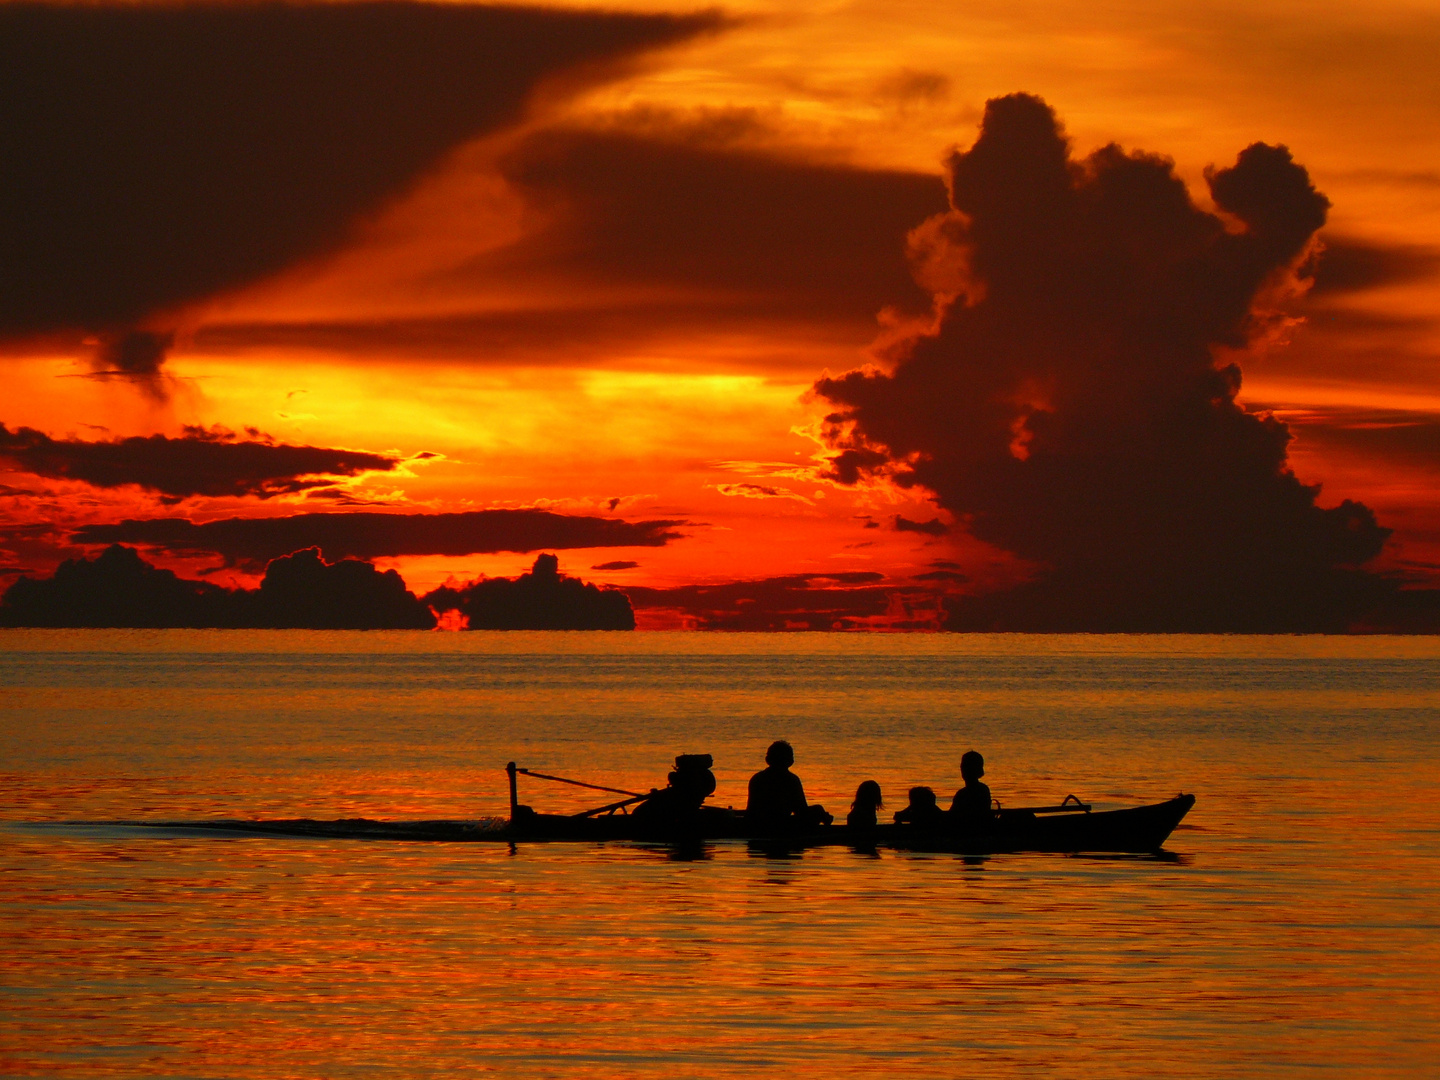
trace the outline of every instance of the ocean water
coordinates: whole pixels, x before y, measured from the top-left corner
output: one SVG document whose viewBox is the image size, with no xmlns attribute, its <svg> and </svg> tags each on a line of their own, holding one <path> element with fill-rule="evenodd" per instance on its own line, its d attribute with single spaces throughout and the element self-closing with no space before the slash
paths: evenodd
<svg viewBox="0 0 1440 1080">
<path fill-rule="evenodd" d="M 1440 1043 L 1440 638 L 0 631 L 0 1075 L 72 1077 L 729 1077 L 771 1072 L 828 1077 L 1434 1076 Z M 1009 805 L 1055 801 L 1072 792 L 1104 809 L 1195 792 L 1198 804 L 1167 845 L 1171 857 L 954 856 L 826 849 L 780 860 L 721 842 L 690 859 L 658 846 L 449 844 L 226 837 L 149 830 L 126 822 L 279 817 L 482 818 L 506 813 L 505 762 L 624 788 L 660 784 L 676 752 L 714 754 L 720 804 L 743 804 L 745 783 L 774 737 L 791 739 L 810 798 L 842 814 L 859 780 L 878 779 L 893 810 L 913 783 L 953 792 L 963 750 L 982 750 L 993 794 Z M 522 800 L 546 811 L 604 803 L 606 795 L 522 778 Z"/>
</svg>

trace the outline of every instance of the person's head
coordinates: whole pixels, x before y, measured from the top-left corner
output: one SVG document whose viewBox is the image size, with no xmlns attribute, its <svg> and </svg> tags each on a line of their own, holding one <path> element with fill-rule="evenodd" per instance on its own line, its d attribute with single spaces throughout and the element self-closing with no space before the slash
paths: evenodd
<svg viewBox="0 0 1440 1080">
<path fill-rule="evenodd" d="M 984 775 L 984 760 L 982 755 L 978 752 L 971 750 L 962 755 L 960 763 L 960 769 L 962 777 L 967 783 L 977 780 Z"/>
<path fill-rule="evenodd" d="M 909 790 L 910 806 L 915 807 L 935 807 L 937 803 L 935 792 L 929 786 L 916 786 Z"/>
<path fill-rule="evenodd" d="M 777 768 L 785 769 L 793 765 L 795 758 L 792 746 L 786 740 L 777 740 L 771 744 L 767 750 L 765 757 L 767 765 Z"/>
<path fill-rule="evenodd" d="M 866 780 L 858 786 L 851 809 L 874 809 L 883 808 L 881 788 L 876 781 Z"/>
</svg>

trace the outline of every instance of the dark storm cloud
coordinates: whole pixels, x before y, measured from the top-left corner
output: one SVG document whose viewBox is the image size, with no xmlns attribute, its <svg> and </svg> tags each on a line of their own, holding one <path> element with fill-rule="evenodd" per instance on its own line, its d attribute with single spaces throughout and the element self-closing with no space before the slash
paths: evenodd
<svg viewBox="0 0 1440 1080">
<path fill-rule="evenodd" d="M 944 616 L 937 591 L 882 584 L 883 575 L 868 570 L 827 574 L 803 574 L 756 580 L 660 589 L 628 586 L 624 590 L 636 610 L 670 614 L 694 629 L 739 631 L 834 630 L 871 628 L 902 629 L 939 629 Z"/>
<path fill-rule="evenodd" d="M 395 570 L 381 572 L 369 563 L 349 559 L 329 565 L 312 549 L 270 562 L 259 590 L 232 590 L 204 582 L 180 578 L 171 571 L 154 567 L 132 550 L 115 544 L 93 559 L 65 560 L 49 579 L 20 579 L 7 590 L 0 605 L 0 625 L 44 627 L 179 627 L 353 629 L 430 629 L 436 622 L 428 608 L 409 592 Z"/>
<path fill-rule="evenodd" d="M 392 471 L 399 459 L 369 452 L 275 443 L 253 439 L 240 440 L 228 430 L 188 427 L 183 438 L 160 435 L 93 441 L 70 439 L 57 440 L 31 428 L 21 427 L 11 431 L 0 423 L 0 465 L 37 476 L 79 481 L 104 489 L 133 484 L 173 500 L 196 496 L 253 496 L 264 499 L 332 483 L 319 477 L 352 477 L 368 471 Z"/>
<path fill-rule="evenodd" d="M 182 518 L 130 520 L 115 524 L 85 526 L 74 533 L 72 542 L 80 544 L 133 543 L 175 552 L 211 552 L 224 558 L 227 564 L 253 567 L 298 550 L 315 547 L 329 560 L 425 555 L 448 555 L 605 547 L 659 547 L 681 536 L 674 528 L 684 522 L 667 520 L 632 522 L 617 519 L 563 515 L 541 510 L 498 509 L 450 514 L 405 514 L 366 512 L 305 514 L 275 518 L 230 518 L 198 524 Z"/>
<path fill-rule="evenodd" d="M 0 327 L 9 336 L 72 328 L 124 328 L 161 311 L 261 277 L 341 245 L 352 222 L 397 194 L 457 145 L 516 120 L 540 79 L 581 68 L 591 77 L 629 55 L 717 27 L 718 16 L 623 15 L 502 7 L 394 2 L 304 4 L 112 5 L 9 3 L 0 6 Z"/>
<path fill-rule="evenodd" d="M 789 161 L 755 151 L 707 148 L 657 135 L 546 130 L 529 138 L 502 163 L 502 173 L 535 207 L 554 215 L 549 227 L 512 248 L 480 261 L 476 267 L 505 273 L 549 271 L 557 267 L 598 280 L 695 287 L 747 297 L 787 298 L 795 308 L 845 314 L 859 309 L 869 316 L 885 303 L 926 303 L 907 274 L 903 258 L 905 232 L 918 218 L 943 209 L 944 197 L 939 177 Z"/>
<path fill-rule="evenodd" d="M 743 327 L 774 336 L 802 322 L 811 341 L 819 334 L 852 341 L 873 335 L 875 313 L 887 305 L 927 311 L 930 298 L 910 278 L 905 259 L 905 236 L 915 221 L 945 209 L 944 183 L 935 175 L 811 163 L 733 145 L 727 134 L 662 115 L 647 117 L 640 130 L 545 130 L 524 139 L 500 162 L 501 173 L 542 225 L 510 246 L 481 255 L 446 278 L 451 288 L 524 283 L 553 302 L 530 310 L 382 321 L 210 325 L 196 335 L 201 347 L 303 346 L 365 351 L 405 351 L 566 364 L 624 341 L 635 342 L 703 327 Z M 629 290 L 624 299 L 593 300 L 596 291 Z"/>
<path fill-rule="evenodd" d="M 949 262 L 957 293 L 933 336 L 916 336 L 889 375 L 868 369 L 821 381 L 816 388 L 840 408 L 830 418 L 839 478 L 879 471 L 928 489 L 978 536 L 1039 565 L 1039 579 L 1007 595 L 955 603 L 950 625 L 1043 630 L 1253 630 L 1345 629 L 1379 584 L 1353 568 L 1377 555 L 1388 534 L 1365 506 L 1348 501 L 1331 510 L 1316 506 L 1318 489 L 1301 484 L 1286 468 L 1287 426 L 1238 407 L 1239 368 L 1214 364 L 1213 346 L 1241 347 L 1268 326 L 1268 289 L 1303 258 L 1329 207 L 1284 148 L 1255 143 L 1232 166 L 1206 173 L 1213 199 L 1235 226 L 1195 206 L 1169 160 L 1108 146 L 1077 162 L 1050 109 L 1036 97 L 1016 95 L 989 102 L 978 142 L 949 159 L 953 212 L 915 234 Z"/>
</svg>

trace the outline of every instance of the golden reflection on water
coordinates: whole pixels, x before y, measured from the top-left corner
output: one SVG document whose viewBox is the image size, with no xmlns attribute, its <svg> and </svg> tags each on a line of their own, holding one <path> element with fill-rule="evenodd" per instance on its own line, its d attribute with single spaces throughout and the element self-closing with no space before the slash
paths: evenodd
<svg viewBox="0 0 1440 1080">
<path fill-rule="evenodd" d="M 1433 639 L 1029 639 L 531 635 L 79 635 L 0 636 L 0 951 L 0 1074 L 64 1076 L 728 1076 L 772 1069 L 835 1077 L 907 1074 L 1084 1076 L 1431 1075 L 1440 1024 L 1432 974 L 1440 965 L 1435 889 L 1440 883 L 1440 644 Z M 504 760 L 623 787 L 657 784 L 677 750 L 714 752 L 722 802 L 737 802 L 768 740 L 790 736 L 811 795 L 840 810 L 859 779 L 874 775 L 895 807 L 909 783 L 956 784 L 960 750 L 982 747 L 995 795 L 1013 803 L 1076 793 L 1108 806 L 1197 791 L 1198 807 L 1169 844 L 1179 861 L 1016 856 L 969 863 L 949 856 L 823 850 L 777 860 L 718 843 L 691 861 L 638 845 L 460 845 L 154 837 L 104 821 L 215 816 L 471 816 L 504 811 Z M 556 810 L 592 804 L 582 791 L 522 779 L 525 799 Z"/>
</svg>

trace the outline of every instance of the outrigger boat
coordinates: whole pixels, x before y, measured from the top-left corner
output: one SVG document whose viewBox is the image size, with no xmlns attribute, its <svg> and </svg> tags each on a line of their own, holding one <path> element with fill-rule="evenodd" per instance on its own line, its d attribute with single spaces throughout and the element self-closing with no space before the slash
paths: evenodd
<svg viewBox="0 0 1440 1080">
<path fill-rule="evenodd" d="M 748 823 L 743 812 L 709 806 L 672 818 L 652 818 L 628 811 L 659 796 L 667 789 L 654 789 L 645 795 L 521 769 L 512 762 L 506 766 L 510 781 L 511 815 L 505 838 L 515 841 L 589 841 L 626 840 L 655 842 L 745 840 L 759 846 L 789 849 L 841 845 L 980 855 L 1026 852 L 1063 853 L 1156 853 L 1195 803 L 1195 795 L 1184 793 L 1162 803 L 1098 812 L 1072 794 L 1054 805 L 995 809 L 990 826 L 961 833 L 945 827 L 933 829 L 904 824 L 882 824 L 868 829 L 829 824 L 797 831 L 761 830 Z M 518 802 L 518 775 L 627 795 L 626 799 L 571 815 L 542 814 Z"/>
<path fill-rule="evenodd" d="M 674 785 L 641 793 L 536 772 L 507 763 L 510 794 L 509 821 L 382 821 L 369 819 L 319 820 L 213 820 L 202 822 L 133 822 L 170 830 L 343 839 L 467 842 L 584 842 L 629 841 L 674 844 L 691 844 L 718 841 L 745 841 L 763 850 L 793 851 L 825 845 L 952 853 L 977 856 L 1007 853 L 1156 853 L 1195 803 L 1195 795 L 1182 794 L 1160 803 L 1098 812 L 1072 794 L 1056 805 L 996 808 L 989 826 L 963 831 L 885 823 L 869 828 L 829 825 L 782 831 L 758 828 L 739 810 L 701 805 L 676 808 L 665 801 L 678 790 Z M 518 801 L 518 778 L 523 776 L 621 795 L 623 799 L 574 814 L 539 813 Z M 709 755 L 684 755 L 679 759 L 702 760 L 708 773 Z"/>
</svg>

